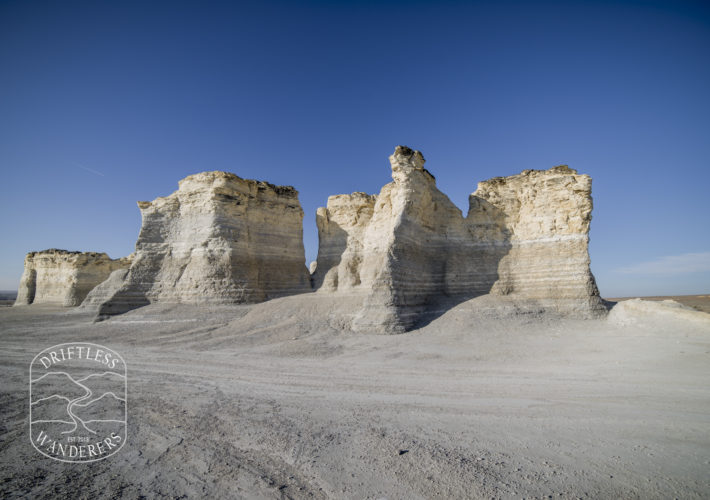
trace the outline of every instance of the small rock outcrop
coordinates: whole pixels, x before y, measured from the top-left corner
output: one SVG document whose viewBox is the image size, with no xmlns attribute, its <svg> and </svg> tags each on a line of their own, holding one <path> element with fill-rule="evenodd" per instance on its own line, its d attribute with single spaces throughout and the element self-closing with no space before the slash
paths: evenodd
<svg viewBox="0 0 710 500">
<path fill-rule="evenodd" d="M 676 328 L 681 321 L 689 326 L 693 325 L 699 328 L 703 328 L 706 333 L 710 333 L 710 314 L 692 309 L 673 300 L 653 301 L 636 298 L 618 302 L 614 304 L 607 318 L 610 323 L 621 326 L 636 326 L 644 328 L 652 325 L 658 327 L 659 324 L 667 323 L 670 329 Z"/>
<path fill-rule="evenodd" d="M 44 304 L 55 304 L 69 307 L 78 306 L 95 286 L 107 279 L 113 271 L 126 268 L 130 265 L 130 258 L 112 259 L 105 253 L 71 251 L 55 249 L 43 250 L 26 254 L 24 265 L 24 270 L 19 287 L 15 305 Z"/>
<path fill-rule="evenodd" d="M 487 293 L 512 295 L 562 313 L 583 316 L 596 315 L 604 310 L 590 270 L 587 248 L 589 224 L 591 217 L 591 179 L 563 166 L 544 171 L 526 171 L 519 175 L 482 182 L 471 198 L 467 217 L 436 187 L 435 178 L 424 167 L 424 157 L 417 151 L 399 145 L 390 159 L 393 180 L 377 196 L 357 193 L 329 197 L 326 207 L 318 209 L 316 219 L 319 231 L 319 252 L 313 283 L 320 292 L 362 294 L 364 303 L 352 322 L 353 330 L 395 334 L 410 329 L 429 311 L 438 307 L 443 299 L 463 300 Z"/>
<path fill-rule="evenodd" d="M 90 299 L 92 304 L 103 300 L 98 307 L 99 316 L 117 314 L 153 302 L 194 303 L 218 304 L 260 302 L 274 297 L 310 291 L 310 276 L 306 267 L 302 230 L 303 212 L 298 200 L 298 192 L 291 187 L 244 179 L 230 173 L 215 171 L 192 175 L 180 181 L 178 190 L 169 196 L 138 203 L 142 216 L 142 225 L 132 265 L 124 277 L 117 274 Z"/>
</svg>

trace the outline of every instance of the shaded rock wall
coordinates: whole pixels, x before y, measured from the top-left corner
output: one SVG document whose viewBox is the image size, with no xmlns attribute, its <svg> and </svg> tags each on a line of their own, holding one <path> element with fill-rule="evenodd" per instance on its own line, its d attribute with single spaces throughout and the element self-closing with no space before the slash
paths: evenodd
<svg viewBox="0 0 710 500">
<path fill-rule="evenodd" d="M 100 283 L 90 291 L 80 305 L 80 309 L 95 312 L 105 303 L 114 297 L 123 286 L 129 270 L 128 268 L 124 268 L 112 272 L 107 279 Z"/>
<path fill-rule="evenodd" d="M 130 265 L 130 258 L 112 259 L 105 253 L 68 251 L 55 249 L 27 253 L 25 260 L 24 270 L 19 287 L 15 305 L 42 304 L 54 304 L 66 306 L 78 306 L 93 288 L 106 279 L 115 270 L 126 268 Z"/>
<path fill-rule="evenodd" d="M 96 294 L 113 294 L 99 306 L 99 315 L 115 314 L 153 302 L 211 303 L 215 304 L 257 302 L 284 295 L 310 291 L 310 276 L 306 268 L 302 234 L 302 212 L 295 189 L 242 178 L 227 172 L 205 172 L 190 176 L 179 182 L 179 190 L 169 196 L 138 204 L 142 214 L 142 224 L 133 262 L 120 287 L 112 293 L 109 284 Z"/>
<path fill-rule="evenodd" d="M 400 332 L 412 328 L 425 310 L 446 293 L 456 293 L 454 289 L 466 280 L 457 268 L 464 245 L 468 240 L 465 222 L 460 211 L 436 186 L 434 177 L 423 167 L 425 161 L 420 152 L 399 146 L 390 158 L 393 182 L 384 186 L 377 198 L 374 212 L 364 233 L 363 251 L 360 282 L 366 291 L 362 309 L 353 319 L 353 328 L 360 331 L 389 332 Z M 448 279 L 449 275 L 452 279 L 451 287 Z"/>
<path fill-rule="evenodd" d="M 362 262 L 364 232 L 373 214 L 375 204 L 377 196 L 357 192 L 350 195 L 336 195 L 328 198 L 327 207 L 318 208 L 316 215 L 316 223 L 318 228 L 319 240 L 317 263 L 313 276 L 314 287 L 329 291 L 349 289 L 360 285 L 360 269 Z"/>
</svg>

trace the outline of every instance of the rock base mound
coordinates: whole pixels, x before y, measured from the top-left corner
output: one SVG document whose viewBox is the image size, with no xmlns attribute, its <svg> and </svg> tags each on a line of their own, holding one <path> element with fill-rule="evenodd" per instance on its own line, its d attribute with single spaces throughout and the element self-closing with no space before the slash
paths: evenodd
<svg viewBox="0 0 710 500">
<path fill-rule="evenodd" d="M 710 330 L 710 314 L 704 313 L 685 306 L 673 300 L 653 301 L 636 298 L 616 303 L 609 313 L 607 320 L 611 323 L 622 326 L 635 325 L 639 326 L 648 325 L 656 325 L 660 322 L 676 324 L 689 324 Z"/>
</svg>

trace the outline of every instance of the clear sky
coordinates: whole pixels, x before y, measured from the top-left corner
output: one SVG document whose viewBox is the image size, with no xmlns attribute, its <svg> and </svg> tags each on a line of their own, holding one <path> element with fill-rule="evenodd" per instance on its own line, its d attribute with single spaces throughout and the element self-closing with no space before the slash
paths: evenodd
<svg viewBox="0 0 710 500">
<path fill-rule="evenodd" d="M 207 170 L 227 170 L 239 175 L 297 187 L 305 213 L 304 232 L 307 262 L 317 256 L 316 208 L 325 204 L 328 195 L 358 191 L 376 193 L 391 177 L 387 158 L 399 143 L 422 151 L 439 186 L 465 213 L 468 196 L 482 179 L 565 164 L 593 177 L 594 214 L 590 248 L 592 268 L 604 296 L 709 293 L 710 289 L 710 12 L 708 4 L 677 1 L 518 2 L 374 1 L 355 2 L 65 1 L 1 0 L 0 9 L 0 289 L 17 289 L 25 252 L 53 247 L 106 253 L 115 258 L 132 253 L 141 222 L 135 202 L 169 195 L 185 175 Z"/>
</svg>

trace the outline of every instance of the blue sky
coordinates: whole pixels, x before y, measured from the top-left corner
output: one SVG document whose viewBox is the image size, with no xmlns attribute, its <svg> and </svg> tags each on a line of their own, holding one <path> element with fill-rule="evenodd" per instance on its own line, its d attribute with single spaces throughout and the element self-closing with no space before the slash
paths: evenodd
<svg viewBox="0 0 710 500">
<path fill-rule="evenodd" d="M 136 202 L 170 194 L 185 175 L 207 170 L 227 170 L 244 177 L 296 186 L 305 212 L 304 235 L 308 262 L 317 256 L 315 209 L 325 204 L 328 195 L 357 191 L 376 192 L 391 179 L 387 157 L 399 143 L 421 150 L 441 190 L 466 212 L 468 196 L 482 179 L 565 164 L 593 177 L 594 214 L 590 248 L 593 269 L 603 296 L 710 293 L 710 8 L 701 2 L 444 2 L 181 2 L 23 1 L 0 1 L 0 235 L 0 289 L 17 289 L 25 252 L 52 247 L 106 252 L 116 258 L 131 253 L 141 224 Z"/>
</svg>

